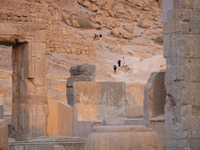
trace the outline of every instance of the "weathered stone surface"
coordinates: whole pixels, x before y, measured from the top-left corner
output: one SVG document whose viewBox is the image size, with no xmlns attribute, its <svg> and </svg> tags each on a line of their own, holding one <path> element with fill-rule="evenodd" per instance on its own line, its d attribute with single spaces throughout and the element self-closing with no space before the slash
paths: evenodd
<svg viewBox="0 0 200 150">
<path fill-rule="evenodd" d="M 146 128 L 142 126 L 101 126 L 97 127 L 93 127 L 93 131 L 89 136 L 87 140 L 87 150 L 114 150 L 112 149 L 119 150 L 127 150 L 134 149 L 147 150 L 149 149 L 154 150 L 158 150 L 160 149 L 159 144 L 159 139 L 156 133 L 147 128 Z"/>
<path fill-rule="evenodd" d="M 159 115 L 164 114 L 164 108 L 166 100 L 166 93 L 164 84 L 165 72 L 159 72 L 155 73 L 152 73 L 146 85 L 145 84 L 144 95 L 144 116 L 146 123 L 147 127 L 149 127 L 151 118 L 155 117 Z"/>
<path fill-rule="evenodd" d="M 131 25 L 126 25 L 124 26 L 125 30 L 126 30 L 130 33 L 133 33 L 134 31 L 133 26 Z"/>
<path fill-rule="evenodd" d="M 92 127 L 93 123 L 90 121 L 78 121 L 74 120 L 73 123 L 73 136 L 82 137 L 87 138 L 88 136 L 92 131 Z"/>
<path fill-rule="evenodd" d="M 67 95 L 67 101 L 70 106 L 73 106 L 74 104 L 73 89 L 73 84 L 74 82 L 87 81 L 95 81 L 95 78 L 91 76 L 81 75 L 77 75 L 79 76 L 73 76 L 68 78 L 67 81 L 67 87 L 66 91 Z"/>
<path fill-rule="evenodd" d="M 126 125 L 132 125 L 133 126 L 138 125 L 136 126 L 140 125 L 141 126 L 145 126 L 145 120 L 142 118 L 131 118 L 133 119 L 129 118 L 131 119 L 126 119 L 124 120 L 125 124 Z"/>
<path fill-rule="evenodd" d="M 75 82 L 86 81 L 95 81 L 95 78 L 93 76 L 81 75 L 76 75 L 78 76 L 73 76 L 68 78 L 67 81 L 67 87 L 73 87 L 73 83 Z"/>
<path fill-rule="evenodd" d="M 25 141 L 10 141 L 9 144 L 9 150 L 22 150 L 26 149 L 41 150 L 77 150 L 85 150 L 85 145 L 86 142 L 84 138 L 75 137 L 63 136 L 48 136 L 50 137 L 32 138 L 31 138 Z"/>
<path fill-rule="evenodd" d="M 139 27 L 145 29 L 149 29 L 150 27 L 150 22 L 147 20 L 143 20 L 139 22 L 138 25 Z"/>
<path fill-rule="evenodd" d="M 200 107 L 199 98 L 200 98 L 199 91 L 200 84 L 199 75 L 199 65 L 200 67 L 199 58 L 199 51 L 197 51 L 199 44 L 199 37 L 200 33 L 199 24 L 200 13 L 197 11 L 199 2 L 194 0 L 178 0 L 173 2 L 173 10 L 168 11 L 167 21 L 164 26 L 164 56 L 167 61 L 167 67 L 165 83 L 166 85 L 166 92 L 165 117 L 165 131 L 166 137 L 182 138 L 184 140 L 167 140 L 165 144 L 167 150 L 177 150 L 175 149 L 188 150 L 199 149 L 200 145 L 198 144 L 200 140 L 195 138 L 200 136 L 200 116 L 199 105 Z M 187 137 L 191 137 L 188 140 Z"/>
<path fill-rule="evenodd" d="M 111 126 L 125 125 L 124 118 L 118 117 L 104 117 L 103 122 L 102 120 L 102 125 Z"/>
<path fill-rule="evenodd" d="M 0 120 L 0 150 L 7 150 L 8 146 L 8 125 L 6 121 L 1 119 Z"/>
<path fill-rule="evenodd" d="M 74 114 L 75 118 L 73 119 L 80 121 L 90 121 L 101 120 L 106 116 L 121 117 L 125 115 L 125 83 L 121 82 L 75 82 L 73 92 L 74 90 Z"/>
<path fill-rule="evenodd" d="M 165 122 L 164 115 L 159 115 L 161 116 L 158 116 L 154 118 L 153 117 L 150 121 L 150 127 L 153 131 L 157 133 L 160 139 L 165 137 Z M 165 150 L 165 142 L 164 140 L 160 140 L 160 150 Z"/>
<path fill-rule="evenodd" d="M 168 11 L 173 9 L 173 0 L 162 0 L 162 18 L 161 16 L 162 20 L 163 23 L 167 22 L 167 13 Z"/>
<path fill-rule="evenodd" d="M 95 73 L 96 67 L 95 65 L 85 64 L 81 64 L 83 65 L 79 65 L 70 67 L 70 71 L 71 77 L 80 75 L 93 76 L 95 77 Z"/>
<path fill-rule="evenodd" d="M 132 106 L 130 107 L 126 107 L 125 109 L 126 113 L 126 117 L 130 118 L 139 117 L 143 117 L 143 113 L 144 109 L 143 106 Z"/>
<path fill-rule="evenodd" d="M 116 29 L 112 29 L 111 33 L 110 31 L 111 35 L 113 35 L 115 37 L 119 37 L 120 36 L 120 32 Z"/>
<path fill-rule="evenodd" d="M 72 66 L 70 69 L 71 78 L 70 76 L 67 80 L 67 88 L 66 92 L 67 96 L 67 101 L 70 106 L 73 106 L 74 104 L 73 88 L 73 84 L 74 82 L 87 81 L 95 81 L 95 76 L 96 66 L 94 65 L 83 64 L 83 65 Z"/>
<path fill-rule="evenodd" d="M 125 33 L 123 33 L 122 36 L 124 39 L 132 39 L 133 38 L 131 34 Z"/>
<path fill-rule="evenodd" d="M 73 116 L 73 108 L 70 106 L 62 103 L 58 101 L 49 100 L 48 103 L 48 108 L 47 125 L 47 133 L 45 133 L 49 136 L 57 136 L 61 135 L 66 136 L 72 136 L 72 132 Z"/>
<path fill-rule="evenodd" d="M 48 100 L 55 100 L 60 101 L 64 103 L 66 102 L 66 82 L 62 80 L 47 80 L 48 88 L 47 90 Z"/>
<path fill-rule="evenodd" d="M 71 106 L 75 105 L 74 104 L 74 99 L 73 92 L 73 88 L 71 87 L 67 87 L 66 89 L 67 99 L 67 103 Z"/>
<path fill-rule="evenodd" d="M 0 100 L 0 119 L 3 119 L 4 112 L 3 105 L 3 104 Z"/>
<path fill-rule="evenodd" d="M 139 106 L 143 106 L 144 92 L 144 86 L 146 85 L 140 84 L 136 84 L 134 85 L 128 86 L 127 84 L 126 89 L 126 100 L 127 102 L 126 107 Z"/>
</svg>

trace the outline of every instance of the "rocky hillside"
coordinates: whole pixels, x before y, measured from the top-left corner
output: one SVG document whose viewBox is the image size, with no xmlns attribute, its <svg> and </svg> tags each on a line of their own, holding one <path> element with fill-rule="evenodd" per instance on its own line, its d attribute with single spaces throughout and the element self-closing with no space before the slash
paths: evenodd
<svg viewBox="0 0 200 150">
<path fill-rule="evenodd" d="M 63 20 L 63 24 L 73 28 L 80 31 L 79 35 L 91 41 L 94 34 L 102 34 L 104 38 L 103 42 L 96 42 L 98 50 L 103 48 L 107 48 L 118 52 L 125 48 L 130 55 L 138 55 L 142 57 L 150 57 L 158 54 L 162 54 L 162 46 L 158 45 L 162 42 L 162 32 L 161 15 L 160 2 L 157 2 L 157 0 L 147 0 L 143 1 L 137 0 L 111 0 L 107 1 L 103 0 L 102 1 L 96 0 L 79 0 L 73 3 L 73 8 L 72 6 L 69 10 L 67 6 L 63 8 L 62 14 Z M 130 45 L 130 47 L 125 46 L 123 45 Z M 134 46 L 136 48 L 130 48 Z"/>
</svg>

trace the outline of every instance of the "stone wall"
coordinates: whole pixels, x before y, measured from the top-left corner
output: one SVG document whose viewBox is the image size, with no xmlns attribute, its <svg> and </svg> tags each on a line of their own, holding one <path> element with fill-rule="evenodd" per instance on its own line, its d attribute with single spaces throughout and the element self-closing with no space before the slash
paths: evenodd
<svg viewBox="0 0 200 150">
<path fill-rule="evenodd" d="M 135 150 L 160 150 L 159 141 L 158 135 L 150 129 L 143 126 L 126 126 L 121 125 L 117 126 L 105 126 L 93 127 L 93 132 L 88 136 L 87 141 L 87 150 Z"/>
<path fill-rule="evenodd" d="M 175 140 L 166 140 L 166 150 L 175 150 L 179 149 L 184 150 L 195 150 L 200 149 L 200 89 L 200 54 L 199 50 L 200 44 L 200 5 L 199 0 L 173 0 L 172 3 L 173 8 L 166 8 L 163 5 L 163 9 L 169 9 L 168 13 L 167 20 L 164 24 L 164 56 L 167 61 L 167 68 L 165 80 L 166 86 L 166 90 L 167 98 L 166 96 L 165 117 L 165 129 L 167 137 L 173 137 Z"/>
<path fill-rule="evenodd" d="M 121 117 L 125 116 L 125 83 L 121 82 L 75 82 L 73 91 L 74 95 L 74 119 L 78 121 L 102 121 L 105 116 L 112 116 Z"/>
<path fill-rule="evenodd" d="M 146 126 L 149 127 L 151 119 L 160 115 L 163 115 L 164 113 L 164 108 L 166 100 L 166 93 L 164 84 L 165 72 L 153 72 L 148 80 L 147 84 L 145 85 L 144 92 L 144 118 L 146 122 Z"/>
<path fill-rule="evenodd" d="M 6 121 L 1 119 L 0 120 L 0 150 L 7 150 L 8 146 L 8 125 Z"/>
<path fill-rule="evenodd" d="M 26 27 L 21 30 L 28 30 L 29 32 L 33 32 L 37 30 L 45 30 L 45 35 L 46 39 L 45 42 L 47 46 L 45 51 L 48 53 L 52 52 L 65 53 L 82 54 L 80 55 L 95 56 L 96 54 L 96 47 L 92 41 L 89 37 L 87 38 L 79 32 L 68 26 L 65 22 L 63 18 L 64 16 L 69 14 L 69 9 L 64 7 L 70 5 L 70 3 L 74 3 L 74 6 L 76 6 L 76 1 L 72 2 L 68 1 L 55 1 L 51 0 L 45 1 L 38 1 L 20 0 L 22 1 L 14 0 L 1 0 L 0 10 L 0 22 L 5 23 L 21 24 L 26 25 L 33 24 L 27 28 Z M 80 18 L 81 16 L 79 15 L 76 17 Z M 75 14 L 79 14 L 78 12 Z"/>
<path fill-rule="evenodd" d="M 47 136 L 49 137 L 31 138 L 25 141 L 10 141 L 9 144 L 9 150 L 85 150 L 86 144 L 85 144 L 86 142 L 84 138 L 75 137 L 63 136 Z"/>
<path fill-rule="evenodd" d="M 73 108 L 70 106 L 54 100 L 48 100 L 48 110 L 49 112 L 47 118 L 47 136 L 57 136 L 61 135 L 66 136 L 72 136 L 72 132 L 73 116 Z"/>
<path fill-rule="evenodd" d="M 143 117 L 143 106 L 144 90 L 144 85 L 140 84 L 136 84 L 134 85 L 126 86 L 126 108 L 125 106 L 126 112 L 126 117 L 129 118 L 134 118 Z"/>
</svg>

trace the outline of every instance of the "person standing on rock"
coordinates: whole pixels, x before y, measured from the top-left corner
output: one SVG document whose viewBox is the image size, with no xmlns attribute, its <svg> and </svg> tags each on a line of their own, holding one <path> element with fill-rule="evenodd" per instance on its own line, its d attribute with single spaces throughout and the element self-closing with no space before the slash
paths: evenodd
<svg viewBox="0 0 200 150">
<path fill-rule="evenodd" d="M 118 62 L 118 66 L 121 67 L 121 60 L 119 58 Z"/>
<path fill-rule="evenodd" d="M 125 58 L 123 56 L 122 61 L 122 66 L 125 66 Z"/>
<path fill-rule="evenodd" d="M 115 65 L 113 65 L 114 74 L 116 74 L 117 66 Z"/>
</svg>

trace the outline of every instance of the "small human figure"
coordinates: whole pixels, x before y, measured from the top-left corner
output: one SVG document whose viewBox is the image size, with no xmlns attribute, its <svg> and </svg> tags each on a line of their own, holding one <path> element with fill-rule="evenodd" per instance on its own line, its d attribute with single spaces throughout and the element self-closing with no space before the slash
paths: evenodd
<svg viewBox="0 0 200 150">
<path fill-rule="evenodd" d="M 102 38 L 102 34 L 99 35 L 101 41 Z"/>
<path fill-rule="evenodd" d="M 117 66 L 115 65 L 113 65 L 113 69 L 115 74 L 116 74 Z"/>
<path fill-rule="evenodd" d="M 95 34 L 94 37 L 94 39 L 98 36 Z"/>
<path fill-rule="evenodd" d="M 122 61 L 122 66 L 125 66 L 125 58 L 123 56 Z"/>
<path fill-rule="evenodd" d="M 119 58 L 118 62 L 118 66 L 121 67 L 121 60 Z"/>
</svg>

